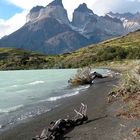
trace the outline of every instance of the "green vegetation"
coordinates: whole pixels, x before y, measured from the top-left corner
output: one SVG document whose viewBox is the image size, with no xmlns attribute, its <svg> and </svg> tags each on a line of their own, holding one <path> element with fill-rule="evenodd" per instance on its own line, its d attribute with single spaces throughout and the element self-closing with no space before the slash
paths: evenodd
<svg viewBox="0 0 140 140">
<path fill-rule="evenodd" d="M 32 53 L 18 49 L 4 48 L 0 48 L 0 69 L 3 70 L 13 70 L 17 69 L 15 70 L 22 69 L 36 69 L 48 67 L 46 65 L 46 60 L 43 55 L 39 55 L 39 54 Z"/>
<path fill-rule="evenodd" d="M 82 67 L 89 66 L 93 64 L 97 64 L 110 62 L 126 60 L 135 59 L 140 59 L 140 31 L 136 31 L 138 32 L 130 33 L 126 36 L 109 40 L 96 45 L 91 45 L 87 47 L 78 50 L 72 53 L 54 56 L 48 56 L 34 53 L 25 51 L 19 49 L 15 49 L 1 48 L 0 51 L 0 69 L 2 70 L 17 69 L 33 69 L 54 68 L 77 68 Z"/>
<path fill-rule="evenodd" d="M 106 41 L 96 45 L 92 45 L 88 47 L 84 48 L 81 49 L 71 54 L 61 56 L 61 62 L 62 66 L 70 68 L 71 67 L 81 67 L 99 63 L 108 61 L 118 61 L 128 59 L 140 59 L 140 31 L 136 31 L 138 32 L 131 33 L 126 36 L 110 40 Z"/>
<path fill-rule="evenodd" d="M 137 63 L 137 64 L 126 67 L 129 69 L 123 73 L 120 83 L 109 95 L 112 95 L 108 98 L 110 103 L 112 101 L 115 97 L 115 100 L 119 100 L 119 102 L 122 106 L 121 110 L 117 113 L 117 116 L 120 117 L 132 119 L 135 119 L 140 118 L 140 63 Z"/>
</svg>

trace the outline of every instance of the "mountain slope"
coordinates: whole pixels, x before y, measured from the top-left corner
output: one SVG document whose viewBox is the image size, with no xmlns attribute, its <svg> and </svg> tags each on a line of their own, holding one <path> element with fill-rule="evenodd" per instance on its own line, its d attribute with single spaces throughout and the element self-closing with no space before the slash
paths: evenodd
<svg viewBox="0 0 140 140">
<path fill-rule="evenodd" d="M 41 53 L 46 54 L 58 54 L 69 53 L 88 45 L 98 43 L 105 40 L 120 36 L 125 35 L 130 32 L 140 29 L 140 13 L 134 14 L 127 13 L 123 14 L 115 14 L 111 12 L 101 17 L 93 13 L 93 11 L 87 7 L 86 3 L 81 4 L 75 10 L 73 14 L 73 19 L 71 23 L 68 18 L 67 12 L 63 5 L 62 0 L 55 0 L 49 4 L 45 7 L 41 6 L 37 6 L 31 9 L 29 14 L 27 16 L 27 21 L 25 25 L 21 28 L 15 32 L 8 36 L 3 37 L 0 41 L 0 47 L 3 48 L 7 47 L 10 48 L 18 48 L 22 49 Z"/>
<path fill-rule="evenodd" d="M 45 42 L 47 47 L 46 52 L 44 53 L 49 54 L 60 54 L 64 53 L 73 52 L 73 51 L 78 49 L 82 47 L 80 46 L 86 46 L 88 43 L 88 39 L 87 39 L 78 33 L 73 31 L 67 31 L 62 33 L 61 33 L 51 38 Z"/>
<path fill-rule="evenodd" d="M 77 28 L 77 31 L 87 37 L 93 43 L 97 43 L 102 41 L 105 40 L 118 36 L 123 35 L 125 33 L 123 25 L 121 21 L 122 20 L 120 20 L 116 18 L 112 18 L 108 16 L 107 15 L 103 17 L 97 16 L 97 15 L 93 13 L 93 11 L 89 9 L 85 3 L 84 3 L 80 5 L 79 6 L 74 12 L 73 15 L 72 25 Z"/>
<path fill-rule="evenodd" d="M 25 51 L 18 49 L 4 48 L 0 48 L 0 69 L 3 70 L 13 70 L 17 69 L 15 70 L 22 69 L 38 69 L 47 68 L 46 63 L 47 65 L 46 61 L 47 63 L 46 59 L 46 56 L 40 55 L 41 54 L 37 54 L 30 52 Z"/>
<path fill-rule="evenodd" d="M 43 19 L 34 23 L 31 24 L 31 23 L 24 26 L 19 30 L 9 36 L 2 39 L 1 38 L 0 45 L 2 47 L 8 47 L 19 48 L 32 51 L 38 52 L 46 54 L 59 54 L 71 51 L 75 51 L 73 50 L 78 49 L 82 46 L 88 45 L 87 44 L 88 40 L 84 37 L 78 33 L 74 32 L 76 31 L 71 30 L 71 28 L 65 24 L 60 24 L 56 19 L 50 18 L 46 18 L 48 19 Z M 63 39 L 62 34 L 66 36 Z M 54 43 L 50 43 L 52 42 L 49 40 L 53 40 Z M 70 42 L 69 45 L 65 45 L 69 43 L 67 42 Z M 61 42 L 62 43 L 57 43 L 57 42 Z M 74 42 L 75 44 L 72 43 Z M 69 31 L 69 35 L 68 33 Z"/>
<path fill-rule="evenodd" d="M 74 52 L 70 54 L 66 54 L 59 57 L 61 58 L 56 60 L 60 61 L 57 63 L 61 66 L 68 68 L 73 67 L 81 67 L 93 64 L 99 62 L 103 62 L 120 60 L 127 59 L 140 59 L 140 30 L 137 31 L 132 33 L 130 33 L 127 35 L 119 38 L 108 40 L 104 42 L 100 43 L 96 45 L 91 45 L 85 48 L 83 48 Z"/>
<path fill-rule="evenodd" d="M 122 37 L 110 40 L 108 40 L 99 44 L 95 45 L 88 46 L 72 53 L 69 53 L 61 55 L 57 55 L 49 56 L 32 53 L 17 49 L 1 48 L 0 51 L 0 69 L 2 70 L 17 69 L 31 69 L 52 68 L 71 68 L 87 66 L 98 62 L 103 62 L 127 59 L 140 59 L 140 30 L 135 32 L 134 32 Z"/>
<path fill-rule="evenodd" d="M 124 28 L 126 33 L 138 30 L 139 28 L 140 30 L 140 13 L 138 12 L 134 14 L 128 12 L 128 13 L 121 14 L 117 13 L 109 12 L 111 13 L 106 14 L 112 18 L 116 18 L 122 21 L 123 25 Z"/>
<path fill-rule="evenodd" d="M 62 53 L 74 51 L 88 44 L 89 44 L 89 42 L 87 38 L 72 29 L 69 25 L 69 21 L 67 16 L 67 12 L 64 8 L 62 2 L 62 0 L 56 0 L 51 3 L 45 7 L 39 6 L 33 8 L 30 12 L 27 17 L 27 23 L 21 28 L 17 31 L 8 36 L 5 37 L 0 40 L 0 47 L 6 47 L 19 48 L 27 50 L 41 53 L 46 54 L 62 54 Z"/>
<path fill-rule="evenodd" d="M 19 48 L 33 51 L 42 52 L 45 50 L 45 45 L 44 45 L 46 40 L 58 34 L 66 31 L 70 31 L 71 30 L 67 25 L 63 25 L 61 24 L 56 20 L 52 18 L 46 18 L 48 19 L 43 19 L 40 21 L 36 21 L 38 22 L 28 24 L 24 26 L 19 30 L 9 36 L 2 39 L 1 38 L 0 45 L 1 46 L 3 47 L 8 46 L 15 47 L 15 48 L 19 47 Z M 53 31 L 52 28 L 52 23 L 53 25 Z"/>
</svg>

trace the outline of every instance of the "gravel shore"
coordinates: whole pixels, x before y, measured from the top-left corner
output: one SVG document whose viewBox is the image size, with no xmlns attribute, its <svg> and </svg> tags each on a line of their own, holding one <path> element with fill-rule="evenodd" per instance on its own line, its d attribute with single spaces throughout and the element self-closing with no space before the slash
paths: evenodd
<svg viewBox="0 0 140 140">
<path fill-rule="evenodd" d="M 82 102 L 88 105 L 88 113 L 89 121 L 86 123 L 82 125 L 76 127 L 64 136 L 61 140 L 96 140 L 123 140 L 124 134 L 121 134 L 121 127 L 124 126 L 119 124 L 124 122 L 121 120 L 115 117 L 110 108 L 110 104 L 107 103 L 106 97 L 108 93 L 117 83 L 118 79 L 116 78 L 106 78 L 104 79 L 100 79 L 96 81 L 95 82 L 88 90 L 84 91 L 80 94 L 66 99 L 62 101 L 63 100 L 57 101 L 61 103 L 59 107 L 47 113 L 41 115 L 37 117 L 26 123 L 21 124 L 5 132 L 0 135 L 0 140 L 31 140 L 31 138 L 41 133 L 42 129 L 45 127 L 47 127 L 52 120 L 56 120 L 60 118 L 66 118 L 67 115 L 70 115 L 70 117 L 74 116 L 74 112 L 73 109 L 75 108 L 79 108 L 81 102 Z"/>
</svg>

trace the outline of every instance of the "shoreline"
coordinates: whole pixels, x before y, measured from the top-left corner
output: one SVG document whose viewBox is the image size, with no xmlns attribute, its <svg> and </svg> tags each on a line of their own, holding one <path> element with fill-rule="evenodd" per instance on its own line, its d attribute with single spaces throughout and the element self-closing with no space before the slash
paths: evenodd
<svg viewBox="0 0 140 140">
<path fill-rule="evenodd" d="M 81 102 L 82 102 L 88 105 L 88 112 L 89 120 L 91 120 L 99 118 L 103 118 L 103 117 L 108 114 L 105 112 L 107 103 L 106 102 L 105 100 L 106 96 L 108 93 L 113 87 L 117 82 L 118 79 L 114 78 L 107 78 L 98 80 L 95 82 L 95 84 L 85 91 L 81 91 L 83 92 L 79 94 L 65 99 L 66 100 L 58 100 L 58 104 L 59 103 L 63 104 L 49 112 L 43 114 L 39 116 L 35 117 L 31 120 L 29 122 L 20 124 L 15 127 L 11 128 L 7 131 L 4 132 L 0 134 L 0 139 L 3 140 L 25 140 L 29 140 L 33 137 L 38 134 L 40 134 L 44 127 L 47 127 L 49 123 L 53 120 L 56 120 L 60 118 L 66 118 L 68 114 L 71 117 L 75 115 L 73 109 L 79 107 Z M 76 133 L 73 137 L 73 138 L 76 137 Z M 100 101 L 101 103 L 101 104 L 99 103 Z M 101 109 L 102 107 L 103 109 L 103 110 Z M 73 133 L 75 131 L 74 129 Z"/>
<path fill-rule="evenodd" d="M 26 123 L 27 123 L 33 119 L 38 117 L 43 114 L 47 114 L 53 110 L 56 110 L 54 109 L 59 108 L 59 105 L 60 107 L 63 101 L 64 100 L 65 100 L 71 97 L 76 96 L 82 93 L 87 90 L 89 90 L 87 89 L 91 86 L 89 85 L 82 85 L 84 86 L 80 86 L 74 89 L 76 90 L 74 91 L 73 92 L 68 94 L 67 92 L 66 94 L 52 97 L 47 98 L 49 99 L 39 100 L 41 101 L 37 103 L 44 103 L 44 106 L 45 104 L 47 108 L 48 106 L 48 109 L 43 111 L 42 113 L 39 112 L 38 114 L 34 115 L 24 116 L 26 117 L 22 119 L 21 117 L 17 118 L 17 121 L 15 121 L 5 124 L 0 124 L 0 134 L 1 134 L 6 131 L 8 131 L 11 127 L 11 129 L 21 124 Z M 19 109 L 23 107 L 24 106 L 17 106 L 18 108 L 16 109 L 15 107 L 15 111 L 18 111 Z M 10 112 L 10 111 L 7 113 L 13 113 L 13 112 L 16 113 L 14 111 L 12 112 L 12 111 Z M 46 100 L 49 103 L 45 103 Z"/>
</svg>

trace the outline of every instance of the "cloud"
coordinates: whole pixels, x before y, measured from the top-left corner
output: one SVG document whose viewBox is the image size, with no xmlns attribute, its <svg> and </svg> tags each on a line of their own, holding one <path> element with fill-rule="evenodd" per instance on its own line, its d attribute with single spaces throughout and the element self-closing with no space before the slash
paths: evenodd
<svg viewBox="0 0 140 140">
<path fill-rule="evenodd" d="M 122 13 L 129 12 L 135 13 L 139 11 L 140 11 L 140 0 L 107 0 L 109 1 L 101 0 L 97 0 L 94 4 L 92 8 L 96 13 L 100 15 L 104 15 L 106 13 L 110 12 L 110 11 Z"/>
<path fill-rule="evenodd" d="M 29 11 L 24 11 L 21 13 L 15 14 L 14 16 L 7 20 L 1 19 L 0 20 L 0 38 L 6 35 L 8 35 L 15 31 L 24 25 L 26 20 L 26 16 L 28 12 Z"/>
<path fill-rule="evenodd" d="M 6 0 L 7 2 L 17 6 L 25 10 L 29 10 L 35 6 L 38 5 L 46 6 L 47 4 L 53 1 L 54 0 Z"/>
<path fill-rule="evenodd" d="M 140 0 L 105 0 L 74 0 L 71 2 L 68 0 L 62 0 L 64 5 L 65 9 L 67 9 L 69 18 L 72 19 L 72 14 L 75 8 L 77 8 L 79 4 L 83 3 L 87 3 L 88 7 L 94 11 L 94 13 L 98 14 L 99 15 L 104 15 L 106 13 L 111 11 L 116 12 L 122 12 L 120 13 L 127 12 L 135 12 L 140 11 Z M 54 0 L 5 0 L 9 3 L 17 6 L 25 10 L 29 10 L 28 11 L 33 7 L 37 5 L 40 5 L 45 6 Z"/>
</svg>

